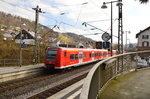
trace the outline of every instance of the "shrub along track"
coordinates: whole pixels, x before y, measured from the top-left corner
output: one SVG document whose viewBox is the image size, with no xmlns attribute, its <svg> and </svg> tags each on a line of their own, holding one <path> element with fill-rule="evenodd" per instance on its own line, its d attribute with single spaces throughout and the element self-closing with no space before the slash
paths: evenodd
<svg viewBox="0 0 150 99">
<path fill-rule="evenodd" d="M 16 80 L 3 83 L 0 83 L 0 97 L 1 99 L 20 98 L 31 98 L 31 99 L 40 97 L 44 98 L 48 97 L 65 88 L 78 81 L 82 79 L 87 76 L 88 71 L 92 68 L 95 63 L 93 64 L 89 64 L 84 66 L 78 67 L 71 69 L 70 69 L 63 71 L 48 73 L 46 73 L 37 77 L 28 77 Z"/>
</svg>

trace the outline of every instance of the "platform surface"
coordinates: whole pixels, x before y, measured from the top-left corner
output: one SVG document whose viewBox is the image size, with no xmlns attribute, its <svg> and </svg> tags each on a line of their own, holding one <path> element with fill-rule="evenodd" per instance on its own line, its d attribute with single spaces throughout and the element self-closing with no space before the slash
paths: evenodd
<svg viewBox="0 0 150 99">
<path fill-rule="evenodd" d="M 46 99 L 79 99 L 79 98 L 81 91 L 84 81 L 84 80 L 85 79 L 81 80 L 74 84 L 66 88 L 51 96 Z"/>
<path fill-rule="evenodd" d="M 99 96 L 100 98 L 101 99 L 150 99 L 150 68 L 140 69 L 136 71 L 130 72 L 132 73 L 124 74 L 122 75 L 117 77 L 117 78 L 112 80 L 105 86 L 104 87 L 101 92 Z"/>
<path fill-rule="evenodd" d="M 41 68 L 43 67 L 44 69 L 44 64 L 38 64 L 36 65 L 31 65 L 19 67 L 20 66 L 12 67 L 0 67 L 0 74 L 8 73 L 13 72 L 24 70 L 30 69 Z"/>
</svg>

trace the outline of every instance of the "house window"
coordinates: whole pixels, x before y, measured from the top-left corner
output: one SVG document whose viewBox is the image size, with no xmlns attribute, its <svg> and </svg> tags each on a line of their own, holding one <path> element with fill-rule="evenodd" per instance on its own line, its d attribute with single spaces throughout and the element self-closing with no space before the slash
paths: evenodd
<svg viewBox="0 0 150 99">
<path fill-rule="evenodd" d="M 27 33 L 25 39 L 28 39 L 28 35 Z"/>
<path fill-rule="evenodd" d="M 149 42 L 145 41 L 143 43 L 142 41 L 142 46 L 145 47 L 149 47 Z"/>
<path fill-rule="evenodd" d="M 149 35 L 142 35 L 142 39 L 149 39 Z"/>
</svg>

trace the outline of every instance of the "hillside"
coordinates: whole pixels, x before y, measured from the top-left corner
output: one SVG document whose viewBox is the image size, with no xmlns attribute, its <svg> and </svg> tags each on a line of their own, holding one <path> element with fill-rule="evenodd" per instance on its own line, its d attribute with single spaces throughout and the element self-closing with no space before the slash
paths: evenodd
<svg viewBox="0 0 150 99">
<path fill-rule="evenodd" d="M 88 48 L 94 48 L 95 47 L 94 44 L 95 46 L 95 41 L 89 38 L 82 36 L 84 35 L 79 35 L 72 33 L 64 33 L 64 35 L 72 40 L 73 40 L 73 44 L 79 45 L 77 44 L 82 45 Z"/>
<path fill-rule="evenodd" d="M 20 44 L 17 44 L 15 41 L 15 36 L 23 29 L 27 30 L 30 32 L 34 32 L 34 21 L 33 21 L 23 18 L 2 12 L 0 12 L 0 46 L 0 52 L 3 54 L 0 54 L 0 62 L 4 60 L 5 58 L 5 61 L 9 60 L 10 62 L 15 59 L 18 63 L 19 65 L 20 53 Z M 38 34 L 41 38 L 37 41 L 39 41 L 39 61 L 40 63 L 43 62 L 45 53 L 45 49 L 49 46 L 55 46 L 58 44 L 63 44 L 61 43 L 70 44 L 83 45 L 83 46 L 92 48 L 94 47 L 93 40 L 85 37 L 81 35 L 78 35 L 74 33 L 60 33 L 56 32 L 49 28 L 43 25 L 39 24 L 38 25 Z M 33 64 L 32 63 L 34 62 L 32 61 L 35 57 L 34 56 L 35 46 L 31 45 L 26 45 L 28 46 L 22 49 L 23 65 Z M 22 24 L 26 24 L 25 26 Z M 2 65 L 3 67 L 3 64 Z"/>
<path fill-rule="evenodd" d="M 55 45 L 59 42 L 60 43 L 77 44 L 80 44 L 85 46 L 86 47 L 94 47 L 92 43 L 90 42 L 94 42 L 93 40 L 85 37 L 81 35 L 78 35 L 74 33 L 60 33 L 56 32 L 49 28 L 43 25 L 39 24 L 38 27 L 38 32 L 42 39 L 41 40 L 42 44 L 46 44 L 48 46 L 57 46 Z M 34 25 L 35 27 L 34 21 L 33 21 L 23 18 L 9 14 L 3 13 L 5 12 L 0 12 L 0 35 L 3 36 L 3 34 L 10 34 L 12 32 L 20 32 L 21 30 L 21 28 L 25 28 L 25 29 L 30 31 L 33 32 L 34 32 Z M 21 24 L 26 24 L 26 26 L 24 26 Z"/>
</svg>

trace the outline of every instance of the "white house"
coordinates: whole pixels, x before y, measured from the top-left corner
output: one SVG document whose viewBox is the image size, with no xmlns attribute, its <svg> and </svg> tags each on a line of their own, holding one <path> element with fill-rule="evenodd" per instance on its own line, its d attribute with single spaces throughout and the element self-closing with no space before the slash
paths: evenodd
<svg viewBox="0 0 150 99">
<path fill-rule="evenodd" d="M 138 33 L 136 35 L 137 40 L 138 38 L 138 42 L 137 46 L 138 50 L 150 50 L 150 26 L 146 28 L 147 29 L 142 30 Z"/>
<path fill-rule="evenodd" d="M 24 43 L 28 45 L 35 45 L 35 33 L 34 32 L 30 32 L 26 30 L 22 30 L 22 43 Z M 15 37 L 15 41 L 16 43 L 20 43 L 20 39 L 21 33 L 17 34 Z"/>
</svg>

